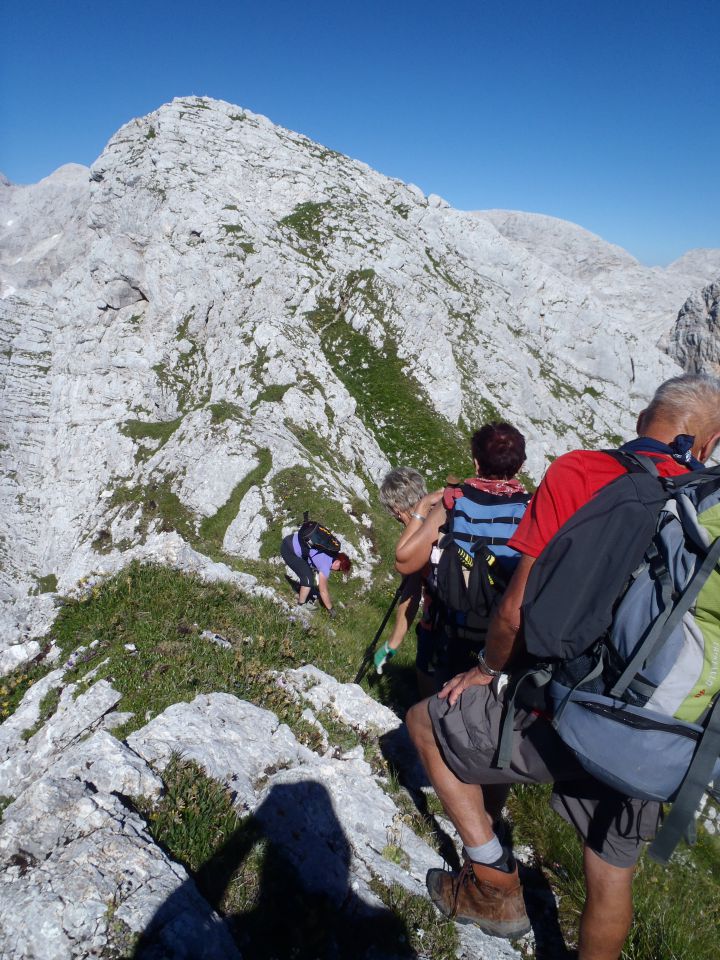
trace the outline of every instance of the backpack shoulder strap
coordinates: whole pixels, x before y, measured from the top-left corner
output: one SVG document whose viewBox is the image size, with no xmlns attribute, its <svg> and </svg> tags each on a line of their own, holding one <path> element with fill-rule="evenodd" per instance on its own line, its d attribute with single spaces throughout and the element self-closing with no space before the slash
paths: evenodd
<svg viewBox="0 0 720 960">
<path fill-rule="evenodd" d="M 302 559 L 303 558 L 306 562 L 311 563 L 310 555 L 310 548 L 308 543 L 303 534 L 303 530 L 309 523 L 309 511 L 305 510 L 303 513 L 303 518 L 301 526 L 298 531 L 298 539 L 300 546 Z"/>
<path fill-rule="evenodd" d="M 624 466 L 628 473 L 636 473 L 645 472 L 657 477 L 659 476 L 655 458 L 648 454 L 639 454 L 618 450 L 603 450 L 602 452 L 610 456 Z"/>
<path fill-rule="evenodd" d="M 448 477 L 443 493 L 443 504 L 448 512 L 452 511 L 456 500 L 464 495 L 462 491 L 463 486 L 462 482 L 453 477 Z"/>
</svg>

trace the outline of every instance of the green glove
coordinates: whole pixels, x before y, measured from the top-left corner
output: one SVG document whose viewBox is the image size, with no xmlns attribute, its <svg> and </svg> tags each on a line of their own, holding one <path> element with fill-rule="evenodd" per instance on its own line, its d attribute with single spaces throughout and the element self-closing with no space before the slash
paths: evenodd
<svg viewBox="0 0 720 960">
<path fill-rule="evenodd" d="M 386 662 L 395 655 L 397 651 L 389 646 L 386 641 L 374 654 L 374 663 L 377 673 L 381 675 Z"/>
</svg>

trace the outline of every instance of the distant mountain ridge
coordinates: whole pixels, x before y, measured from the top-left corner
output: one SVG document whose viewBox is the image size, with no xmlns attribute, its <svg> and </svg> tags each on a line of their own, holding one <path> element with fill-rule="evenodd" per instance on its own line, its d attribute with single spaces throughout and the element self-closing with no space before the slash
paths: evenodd
<svg viewBox="0 0 720 960">
<path fill-rule="evenodd" d="M 549 458 L 575 446 L 612 443 L 632 432 L 635 415 L 658 382 L 681 369 L 662 349 L 687 298 L 720 274 L 720 251 L 689 253 L 666 270 L 641 267 L 630 255 L 570 223 L 502 210 L 466 213 L 234 105 L 200 98 L 181 98 L 121 127 L 90 170 L 70 164 L 33 187 L 0 186 L 0 394 L 6 415 L 0 428 L 0 591 L 5 670 L 32 654 L 51 614 L 53 593 L 147 556 L 274 591 L 277 542 L 308 502 L 320 502 L 347 544 L 359 575 L 368 581 L 378 560 L 372 532 L 376 483 L 390 464 L 411 463 L 426 471 L 432 483 L 468 468 L 467 433 L 482 420 L 501 415 L 519 424 L 528 436 L 528 474 L 538 480 Z"/>
<path fill-rule="evenodd" d="M 631 325 L 636 325 L 651 338 L 656 335 L 658 341 L 668 335 L 677 317 L 679 304 L 714 277 L 720 277 L 720 249 L 700 249 L 689 251 L 666 268 L 643 266 L 625 250 L 572 223 L 543 215 L 510 211 L 481 211 L 476 214 L 492 222 L 504 237 L 523 245 L 529 253 L 572 280 L 586 285 L 593 295 L 612 307 L 614 313 L 625 316 Z"/>
</svg>

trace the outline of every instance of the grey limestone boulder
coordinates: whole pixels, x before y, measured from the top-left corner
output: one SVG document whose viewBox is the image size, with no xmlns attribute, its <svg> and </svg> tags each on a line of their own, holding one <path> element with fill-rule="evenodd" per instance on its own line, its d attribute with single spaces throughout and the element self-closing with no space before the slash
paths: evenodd
<svg viewBox="0 0 720 960">
<path fill-rule="evenodd" d="M 259 784 L 277 769 L 304 762 L 315 755 L 300 744 L 287 726 L 279 722 L 275 714 L 241 700 L 229 694 L 217 693 L 198 697 L 189 704 L 181 703 L 171 707 L 127 738 L 128 746 L 147 762 L 162 771 L 174 754 L 199 763 L 210 777 L 225 783 L 236 796 L 236 803 L 246 811 L 254 808 Z"/>
<path fill-rule="evenodd" d="M 236 960 L 239 956 L 222 921 L 202 898 L 182 867 L 169 860 L 150 838 L 141 819 L 117 797 L 75 776 L 45 776 L 32 785 L 5 811 L 0 831 L 0 903 L 0 953 L 9 960 L 65 960 L 96 955 L 121 938 L 126 947 L 154 923 L 155 939 L 165 950 L 165 957 Z"/>
<path fill-rule="evenodd" d="M 119 701 L 121 695 L 106 681 L 100 680 L 75 699 L 75 686 L 71 684 L 63 688 L 56 711 L 24 745 L 19 746 L 0 763 L 0 795 L 15 796 L 45 772 L 65 750 L 98 727 L 102 719 Z"/>
<path fill-rule="evenodd" d="M 687 373 L 708 373 L 716 376 L 720 375 L 720 279 L 716 282 L 708 285 L 688 299 L 678 314 L 677 323 L 669 340 L 668 351 Z"/>
</svg>

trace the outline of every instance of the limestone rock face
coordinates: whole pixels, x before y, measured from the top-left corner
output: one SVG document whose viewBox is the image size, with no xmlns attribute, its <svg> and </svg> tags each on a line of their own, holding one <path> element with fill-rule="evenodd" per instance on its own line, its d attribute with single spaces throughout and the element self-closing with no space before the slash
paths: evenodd
<svg viewBox="0 0 720 960">
<path fill-rule="evenodd" d="M 698 293 L 688 298 L 678 316 L 676 325 L 669 341 L 668 353 L 689 373 L 709 373 L 715 376 L 720 375 L 720 280 L 705 287 Z"/>
<path fill-rule="evenodd" d="M 182 867 L 172 861 L 153 843 L 142 820 L 115 795 L 97 790 L 85 778 L 45 776 L 27 789 L 5 812 L 0 832 L 1 896 L 0 952 L 9 960 L 65 960 L 96 955 L 107 946 L 121 946 L 123 939 L 151 928 L 159 948 L 157 956 L 235 960 L 240 957 L 223 923 L 197 891 Z"/>
<path fill-rule="evenodd" d="M 102 680 L 75 699 L 75 688 L 72 684 L 63 689 L 56 713 L 29 740 L 24 748 L 15 749 L 8 758 L 0 764 L 0 795 L 15 796 L 26 786 L 34 781 L 51 766 L 55 759 L 70 746 L 78 742 L 81 737 L 96 729 L 102 717 L 118 703 L 120 696 L 106 681 Z"/>
<path fill-rule="evenodd" d="M 277 551 L 279 536 L 299 520 L 288 506 L 288 490 L 306 489 L 305 497 L 352 505 L 342 535 L 357 576 L 367 579 L 377 558 L 359 516 L 370 515 L 374 485 L 399 458 L 427 470 L 429 452 L 407 430 L 400 412 L 416 401 L 442 432 L 466 434 L 485 419 L 501 416 L 521 425 L 528 438 L 527 472 L 538 480 L 549 458 L 577 446 L 612 443 L 633 431 L 635 416 L 657 383 L 680 368 L 655 345 L 693 289 L 714 279 L 715 252 L 706 250 L 666 271 L 642 269 L 629 255 L 568 223 L 506 212 L 466 213 L 229 103 L 185 97 L 122 127 L 90 170 L 71 164 L 33 187 L 0 184 L 0 596 L 0 669 L 4 672 L 38 652 L 38 640 L 52 618 L 52 595 L 136 557 L 152 555 L 216 572 L 221 561 L 245 565 Z M 380 370 L 372 407 L 358 374 Z M 465 463 L 447 463 L 441 469 L 461 473 Z"/>
<path fill-rule="evenodd" d="M 89 169 L 79 164 L 66 164 L 34 186 L 14 186 L 4 178 L 0 179 L 0 297 L 10 297 L 16 290 L 49 289 L 53 283 L 72 263 L 85 258 L 91 235 L 85 221 L 90 192 Z"/>
<path fill-rule="evenodd" d="M 291 865 L 298 883 L 340 914 L 347 929 L 385 931 L 389 915 L 377 892 L 377 883 L 423 897 L 426 870 L 441 865 L 441 857 L 412 830 L 387 785 L 364 758 L 362 746 L 342 753 L 330 748 L 321 755 L 302 745 L 274 714 L 226 694 L 203 695 L 169 708 L 121 743 L 102 729 L 81 741 L 79 732 L 111 707 L 118 696 L 106 681 L 99 681 L 79 698 L 75 737 L 69 736 L 68 704 L 73 686 L 62 687 L 58 710 L 25 745 L 21 737 L 4 739 L 5 764 L 22 773 L 5 779 L 2 790 L 13 797 L 0 822 L 0 953 L 8 960 L 68 960 L 72 957 L 134 955 L 149 960 L 232 960 L 240 956 L 225 923 L 200 894 L 193 880 L 156 845 L 134 803 L 139 797 L 157 798 L 163 788 L 159 775 L 174 752 L 191 759 L 230 790 L 239 813 L 251 816 L 259 836 Z M 314 667 L 277 675 L 277 681 L 317 711 L 321 721 L 325 710 L 359 734 L 386 737 L 400 729 L 400 720 L 353 684 L 342 685 Z M 481 956 L 487 960 L 520 957 L 512 947 L 469 928 L 459 927 L 460 960 Z M 61 670 L 46 676 L 44 688 L 29 690 L 16 714 L 18 724 L 36 719 L 38 696 L 62 681 Z M 367 955 L 391 959 L 407 953 L 395 927 L 394 940 L 386 932 Z M 403 779 L 412 781 L 412 768 L 402 768 Z"/>
<path fill-rule="evenodd" d="M 152 840 L 141 817 L 132 809 L 131 798 L 159 796 L 163 782 L 144 760 L 105 731 L 94 732 L 121 696 L 103 679 L 75 698 L 75 684 L 64 685 L 63 676 L 67 663 L 32 686 L 11 718 L 2 725 L 0 776 L 2 796 L 13 801 L 4 809 L 0 829 L 0 954 L 10 960 L 58 960 L 99 955 L 125 955 L 139 934 L 151 929 L 158 956 L 238 959 L 239 954 L 221 920 L 199 893 L 183 868 L 169 859 Z M 53 689 L 61 688 L 56 711 L 26 740 L 39 721 L 39 702 Z"/>
<path fill-rule="evenodd" d="M 267 776 L 268 771 L 302 762 L 308 752 L 298 742 L 287 726 L 281 725 L 271 712 L 243 702 L 228 694 L 218 693 L 195 699 L 192 704 L 176 704 L 128 738 L 128 744 L 139 756 L 163 770 L 173 753 L 180 753 L 184 758 L 198 761 L 212 778 L 228 784 L 236 795 L 238 804 L 252 810 L 255 805 L 256 785 Z"/>
</svg>

